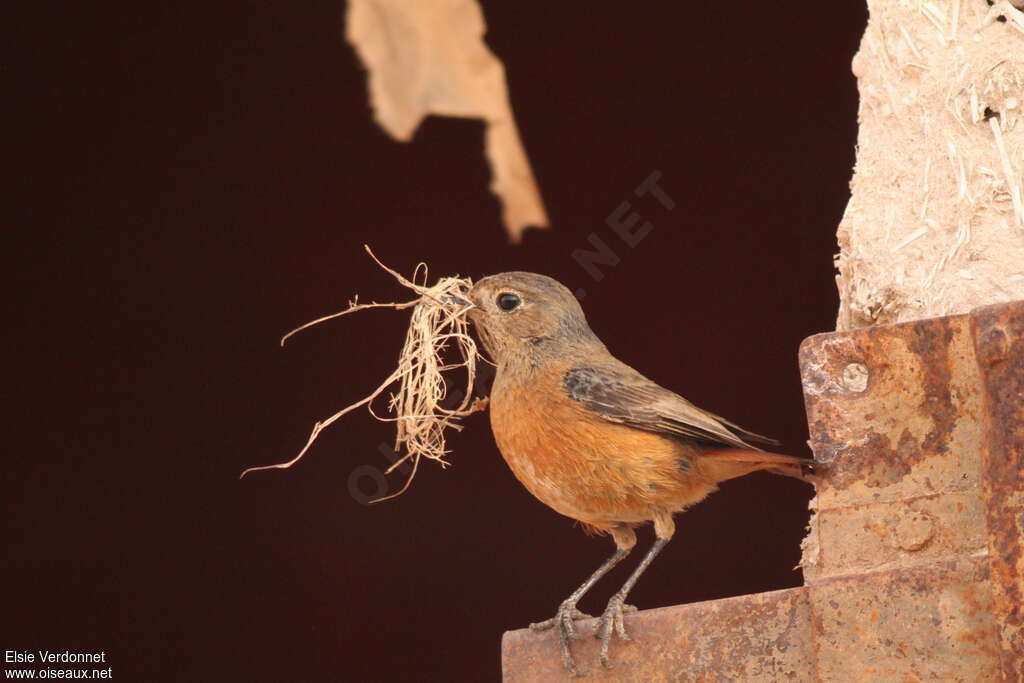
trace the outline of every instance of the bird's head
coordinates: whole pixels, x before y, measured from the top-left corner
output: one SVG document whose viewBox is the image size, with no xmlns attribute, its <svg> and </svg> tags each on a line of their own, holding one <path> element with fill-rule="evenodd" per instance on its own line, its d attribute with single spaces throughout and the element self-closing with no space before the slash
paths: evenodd
<svg viewBox="0 0 1024 683">
<path fill-rule="evenodd" d="M 498 363 L 509 353 L 527 354 L 566 346 L 599 343 L 587 323 L 578 301 L 569 289 L 550 277 L 526 272 L 507 272 L 483 278 L 474 285 L 468 296 L 473 306 L 469 313 L 487 352 Z"/>
</svg>

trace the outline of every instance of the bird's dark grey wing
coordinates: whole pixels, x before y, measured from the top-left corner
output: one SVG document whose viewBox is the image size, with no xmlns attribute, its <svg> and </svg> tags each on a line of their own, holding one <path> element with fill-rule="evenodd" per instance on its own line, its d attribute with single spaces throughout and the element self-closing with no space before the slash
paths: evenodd
<svg viewBox="0 0 1024 683">
<path fill-rule="evenodd" d="M 686 438 L 710 444 L 760 451 L 746 440 L 776 443 L 772 440 L 748 431 L 720 417 L 699 408 L 680 396 L 656 384 L 628 366 L 617 364 L 611 367 L 580 365 L 568 370 L 563 377 L 563 388 L 570 398 L 604 419 L 637 428 L 679 438 Z"/>
</svg>

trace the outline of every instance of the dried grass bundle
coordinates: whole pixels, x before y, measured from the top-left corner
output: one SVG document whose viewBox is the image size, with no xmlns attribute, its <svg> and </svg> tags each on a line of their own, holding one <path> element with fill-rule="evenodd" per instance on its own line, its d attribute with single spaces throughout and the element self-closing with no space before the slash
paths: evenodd
<svg viewBox="0 0 1024 683">
<path fill-rule="evenodd" d="M 306 444 L 296 456 L 287 462 L 247 468 L 240 476 L 260 470 L 289 468 L 303 457 L 322 431 L 353 409 L 366 405 L 371 415 L 382 421 L 394 421 L 397 428 L 395 451 L 405 453 L 388 468 L 387 473 L 411 459 L 413 468 L 401 491 L 373 501 L 378 502 L 400 495 L 407 489 L 415 475 L 421 458 L 427 457 L 447 467 L 445 429 L 461 430 L 460 419 L 485 407 L 487 399 L 472 399 L 478 359 L 483 359 L 468 329 L 467 313 L 473 306 L 466 300 L 473 283 L 469 278 L 443 277 L 432 286 L 427 286 L 428 270 L 425 264 L 419 263 L 410 281 L 381 263 L 369 248 L 365 247 L 371 258 L 401 283 L 418 294 L 416 299 L 400 303 L 379 303 L 359 304 L 357 296 L 346 310 L 311 321 L 288 333 L 281 340 L 282 345 L 294 334 L 319 323 L 369 308 L 413 309 L 408 329 L 396 369 L 369 395 L 315 424 Z M 465 369 L 465 385 L 454 394 L 461 396 L 454 407 L 447 408 L 442 405 L 449 393 L 444 373 Z M 397 382 L 397 393 L 391 394 L 388 409 L 394 417 L 382 417 L 373 410 L 373 401 Z M 449 346 L 454 346 L 455 362 L 445 361 Z"/>
</svg>

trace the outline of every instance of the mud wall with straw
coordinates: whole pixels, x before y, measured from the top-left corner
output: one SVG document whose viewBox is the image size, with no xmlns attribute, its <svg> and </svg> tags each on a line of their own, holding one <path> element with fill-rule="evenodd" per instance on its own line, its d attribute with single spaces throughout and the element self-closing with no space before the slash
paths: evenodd
<svg viewBox="0 0 1024 683">
<path fill-rule="evenodd" d="M 992 4 L 983 0 L 912 1 L 904 0 L 868 0 L 870 19 L 852 66 L 860 91 L 858 148 L 850 201 L 839 228 L 838 285 L 842 299 L 837 324 L 839 330 L 967 312 L 978 305 L 1024 298 L 1024 205 L 1021 198 L 1024 154 L 1024 13 L 1006 1 Z"/>
</svg>

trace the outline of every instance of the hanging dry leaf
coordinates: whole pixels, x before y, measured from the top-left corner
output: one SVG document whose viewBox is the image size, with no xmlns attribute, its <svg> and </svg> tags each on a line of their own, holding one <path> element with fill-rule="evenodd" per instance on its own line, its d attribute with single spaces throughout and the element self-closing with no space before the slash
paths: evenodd
<svg viewBox="0 0 1024 683">
<path fill-rule="evenodd" d="M 526 227 L 548 227 L 547 216 L 514 120 L 508 98 L 503 65 L 484 43 L 485 23 L 477 0 L 348 0 L 347 36 L 369 72 L 369 92 L 375 118 L 381 127 L 397 140 L 408 141 L 424 117 L 431 114 L 484 119 L 486 126 L 486 155 L 492 171 L 491 189 L 502 203 L 503 220 L 513 242 L 518 242 Z"/>
</svg>

